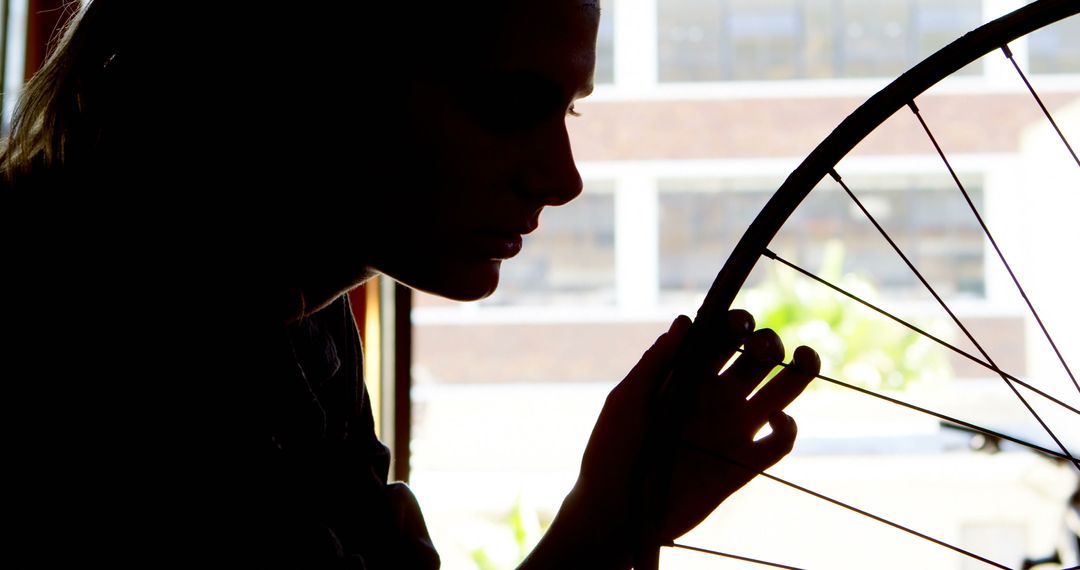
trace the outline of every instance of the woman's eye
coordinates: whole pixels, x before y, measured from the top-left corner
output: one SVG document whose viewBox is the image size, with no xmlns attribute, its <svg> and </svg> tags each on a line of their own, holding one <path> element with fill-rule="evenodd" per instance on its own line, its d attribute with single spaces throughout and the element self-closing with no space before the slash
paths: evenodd
<svg viewBox="0 0 1080 570">
<path fill-rule="evenodd" d="M 499 98 L 494 99 L 486 98 L 482 104 L 472 105 L 472 115 L 482 125 L 496 132 L 507 134 L 526 131 L 553 117 L 557 117 L 561 106 L 546 99 L 523 95 L 524 96 Z M 575 117 L 580 116 L 572 104 L 565 111 L 566 115 Z"/>
<path fill-rule="evenodd" d="M 488 101 L 474 107 L 474 116 L 480 124 L 497 132 L 507 133 L 523 131 L 529 129 L 542 120 L 543 116 L 542 110 L 526 101 L 506 99 L 498 99 L 494 101 Z"/>
</svg>

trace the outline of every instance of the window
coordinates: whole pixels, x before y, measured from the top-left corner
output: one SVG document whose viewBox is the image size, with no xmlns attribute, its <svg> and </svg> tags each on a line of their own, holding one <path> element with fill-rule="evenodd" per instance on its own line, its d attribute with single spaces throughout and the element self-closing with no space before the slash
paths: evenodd
<svg viewBox="0 0 1080 570">
<path fill-rule="evenodd" d="M 801 155 L 796 145 L 774 146 L 769 141 L 806 139 L 806 152 L 827 131 L 804 116 L 843 118 L 865 87 L 834 79 L 894 76 L 981 23 L 984 0 L 657 0 L 656 35 L 622 34 L 618 42 L 657 42 L 651 46 L 619 45 L 619 53 L 657 54 L 657 80 L 668 83 L 819 79 L 820 85 L 675 86 L 652 89 L 650 73 L 627 79 L 615 93 L 601 93 L 570 132 L 587 181 L 584 195 L 563 207 L 545 209 L 538 232 L 527 237 L 524 252 L 502 266 L 502 284 L 491 299 L 462 305 L 418 294 L 414 310 L 412 481 L 447 567 L 512 567 L 520 553 L 510 521 L 547 524 L 577 474 L 581 452 L 605 396 L 677 313 L 692 314 L 735 245 Z M 984 475 L 984 464 L 933 418 L 820 384 L 791 410 L 801 426 L 797 451 L 782 466 L 801 484 L 956 537 L 976 553 L 1002 548 L 1001 559 L 1020 559 L 1017 545 L 977 526 L 1006 516 L 1031 529 L 1062 503 L 1050 492 L 1031 500 L 1026 455 L 1000 453 L 988 487 L 963 485 Z M 887 141 L 863 146 L 842 169 L 845 179 L 1003 369 L 1024 379 L 1044 378 L 1056 360 L 1033 349 L 1025 314 L 1006 289 L 1007 277 L 941 163 L 911 117 L 905 116 Z M 911 388 L 901 399 L 991 425 L 1024 425 L 1031 418 L 1006 387 L 984 368 L 937 345 L 908 343 L 900 326 L 776 264 L 761 260 L 739 302 L 748 302 L 792 291 L 791 304 L 849 308 L 858 326 L 823 330 L 818 321 L 792 317 L 785 345 L 809 344 L 828 354 L 830 376 L 874 386 Z M 893 552 L 892 568 L 958 568 L 952 554 L 914 548 L 906 535 L 876 534 L 823 504 L 801 500 L 765 484 L 750 486 L 700 528 L 689 542 L 806 567 L 867 568 L 881 561 L 874 552 Z M 773 240 L 772 249 L 810 271 L 820 271 L 827 260 L 851 276 L 837 283 L 973 354 L 917 280 L 834 182 L 826 178 Z M 947 113 L 958 108 L 978 118 L 1000 113 L 1007 95 L 974 81 L 961 94 L 937 92 L 949 125 L 938 132 L 976 205 L 1007 252 L 1023 246 L 1015 209 L 1042 188 L 1055 197 L 1068 170 L 1043 170 L 1043 147 L 1026 149 L 1017 136 L 1021 126 L 993 132 Z M 1080 58 L 1076 27 L 1030 41 L 1031 65 L 1046 74 Z M 596 83 L 614 80 L 614 2 L 606 2 L 600 25 Z M 1053 258 L 1051 278 L 1024 280 L 1040 306 L 1071 297 L 1056 275 L 1061 259 Z M 798 527 L 806 519 L 859 533 L 858 552 L 848 552 L 851 543 Z M 678 137 L 694 128 L 748 143 L 705 147 Z M 776 524 L 774 505 L 783 503 L 791 527 L 764 534 L 753 530 Z M 651 14 L 637 13 L 624 29 L 652 30 Z M 1053 104 L 1075 95 L 1074 78 L 1063 78 Z M 668 551 L 671 568 L 695 567 L 699 563 Z M 983 517 L 989 485 L 1003 498 Z M 870 360 L 881 365 L 877 384 L 864 373 Z M 1032 161 L 1037 177 L 1015 178 Z M 629 0 L 617 4 L 625 11 L 641 8 Z M 871 339 L 882 352 L 850 339 Z M 715 116 L 700 110 L 717 101 Z M 782 120 L 760 120 L 765 111 Z M 1045 235 L 1069 225 L 1059 221 Z M 961 73 L 981 73 L 977 64 Z M 921 99 L 924 112 L 936 105 Z"/>
<path fill-rule="evenodd" d="M 893 77 L 981 22 L 981 0 L 752 0 L 660 0 L 658 11 L 659 74 L 661 82 L 800 79 L 806 78 Z M 963 73 L 976 73 L 980 68 L 974 65 Z"/>
<path fill-rule="evenodd" d="M 941 294 L 948 297 L 981 297 L 985 294 L 982 232 L 949 178 L 884 176 L 847 180 L 858 197 Z M 707 289 L 719 268 L 745 230 L 746 220 L 752 220 L 778 186 L 777 181 L 670 180 L 661 182 L 660 211 L 661 292 L 666 300 L 677 302 L 700 295 Z M 812 192 L 772 242 L 772 249 L 787 259 L 813 272 L 820 266 L 826 240 L 837 239 L 844 243 L 844 268 L 856 268 L 889 297 L 913 297 L 923 294 L 920 283 L 842 190 L 825 186 Z M 981 184 L 968 182 L 967 189 L 982 212 Z"/>
</svg>

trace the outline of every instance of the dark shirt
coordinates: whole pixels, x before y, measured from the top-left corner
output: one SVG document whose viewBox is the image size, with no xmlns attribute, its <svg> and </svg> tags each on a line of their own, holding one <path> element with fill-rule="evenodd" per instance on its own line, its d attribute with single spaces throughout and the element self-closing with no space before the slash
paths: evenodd
<svg viewBox="0 0 1080 570">
<path fill-rule="evenodd" d="M 361 345 L 347 297 L 343 295 L 324 309 L 288 327 L 281 339 L 279 373 L 270 387 L 268 451 L 281 488 L 283 510 L 282 529 L 292 535 L 282 539 L 293 542 L 298 557 L 336 561 L 349 568 L 438 568 L 438 559 L 423 527 L 405 521 L 422 520 L 410 492 L 401 485 L 387 486 L 389 451 L 375 436 L 371 404 L 363 382 Z"/>
<path fill-rule="evenodd" d="M 197 283 L 171 283 L 165 296 L 151 283 L 124 289 L 122 280 L 93 281 L 99 262 L 79 284 L 58 295 L 28 279 L 41 273 L 11 272 L 7 284 L 31 283 L 30 295 L 9 297 L 9 336 L 4 348 L 5 421 L 9 424 L 5 463 L 9 493 L 5 501 L 10 527 L 6 560 L 21 568 L 48 568 L 103 563 L 112 568 L 292 568 L 433 569 L 439 565 L 412 495 L 402 484 L 387 484 L 389 452 L 375 437 L 370 403 L 362 379 L 362 351 L 346 296 L 291 326 L 253 324 L 249 313 L 230 314 L 207 310 Z"/>
</svg>

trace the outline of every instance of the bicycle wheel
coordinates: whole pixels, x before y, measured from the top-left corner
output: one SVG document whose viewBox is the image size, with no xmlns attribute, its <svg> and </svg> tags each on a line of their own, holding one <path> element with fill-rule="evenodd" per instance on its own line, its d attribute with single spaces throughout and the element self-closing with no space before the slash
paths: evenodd
<svg viewBox="0 0 1080 570">
<path fill-rule="evenodd" d="M 953 321 L 959 326 L 974 349 L 960 349 L 996 375 L 1031 413 L 1047 437 L 1035 450 L 1079 469 L 1076 458 L 1080 442 L 1068 443 L 1080 434 L 1051 429 L 1027 401 L 1045 396 L 1017 377 L 1000 368 L 933 289 L 875 219 L 872 213 L 858 199 L 858 189 L 849 188 L 838 170 L 838 164 L 859 144 L 905 107 L 910 108 L 943 160 L 943 168 L 956 182 L 986 234 L 990 247 L 1000 254 L 998 245 L 963 187 L 962 183 L 918 110 L 916 99 L 933 86 L 991 52 L 1001 50 L 1011 59 L 1008 43 L 1080 12 L 1080 3 L 1073 0 L 1039 0 L 1008 15 L 977 28 L 919 63 L 868 100 L 835 128 L 786 179 L 747 229 L 716 278 L 698 312 L 687 343 L 687 350 L 700 350 L 711 329 L 721 325 L 723 316 L 741 291 L 758 262 L 764 258 L 778 259 L 770 249 L 770 244 L 811 192 L 829 177 L 852 198 L 852 208 L 861 211 L 896 251 Z M 958 552 L 977 567 L 1011 568 L 1016 566 L 961 549 L 920 531 L 906 527 L 898 530 L 916 535 Z M 1062 350 L 1075 347 L 1058 346 L 1048 332 L 1045 336 L 1072 382 L 1077 382 Z M 1005 257 L 1000 256 L 1043 332 L 1045 327 Z M 997 440 L 1014 437 L 976 425 L 966 427 Z M 1062 133 L 1051 115 L 1033 88 L 1031 93 L 1055 131 Z M 743 562 L 793 568 L 799 567 L 744 557 Z M 1054 406 L 1067 408 L 1069 414 L 1076 413 L 1076 404 L 1055 398 Z M 902 527 L 883 515 L 863 513 L 893 527 Z M 658 558 L 639 561 L 639 569 L 657 565 Z M 950 416 L 936 416 L 952 425 L 964 421 Z M 1062 142 L 1076 162 L 1076 155 L 1063 134 Z M 941 339 L 916 327 L 916 332 L 937 341 Z M 780 257 L 779 261 L 797 271 L 802 269 Z M 778 480 L 783 484 L 809 491 L 788 481 Z M 906 323 L 890 314 L 885 314 L 902 324 Z M 827 501 L 840 503 L 831 497 L 824 497 Z M 1024 443 L 1032 443 L 1021 438 L 1014 438 Z M 842 508 L 857 508 L 846 504 Z"/>
</svg>

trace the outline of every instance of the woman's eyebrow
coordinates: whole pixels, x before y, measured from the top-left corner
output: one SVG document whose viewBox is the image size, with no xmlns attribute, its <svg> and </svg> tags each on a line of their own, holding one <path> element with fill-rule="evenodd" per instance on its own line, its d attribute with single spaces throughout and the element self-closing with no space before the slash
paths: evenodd
<svg viewBox="0 0 1080 570">
<path fill-rule="evenodd" d="M 549 109 L 559 109 L 587 96 L 593 91 L 593 83 L 590 77 L 580 83 L 561 82 L 543 73 L 528 69 L 492 70 L 478 72 L 457 78 L 457 87 L 461 95 L 471 99 L 488 100 L 495 98 L 508 101 L 515 101 Z"/>
<path fill-rule="evenodd" d="M 509 86 L 516 88 L 532 88 L 542 90 L 561 91 L 557 82 L 548 77 L 534 71 L 523 70 L 502 72 L 498 74 L 498 80 Z"/>
</svg>

